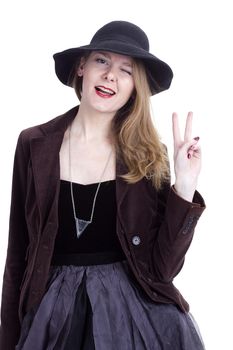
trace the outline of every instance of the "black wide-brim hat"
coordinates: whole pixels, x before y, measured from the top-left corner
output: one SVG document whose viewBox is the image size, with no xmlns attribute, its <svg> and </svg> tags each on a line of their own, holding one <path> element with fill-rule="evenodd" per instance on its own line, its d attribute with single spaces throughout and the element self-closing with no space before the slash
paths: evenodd
<svg viewBox="0 0 233 350">
<path fill-rule="evenodd" d="M 144 63 L 152 95 L 156 94 L 169 88 L 173 77 L 173 73 L 169 65 L 149 52 L 149 42 L 147 36 L 143 30 L 134 24 L 124 21 L 113 21 L 100 28 L 93 37 L 89 45 L 73 48 L 54 54 L 55 66 L 56 75 L 63 84 L 71 86 L 70 77 L 72 71 L 75 65 L 87 51 L 107 51 L 129 56 L 133 58 L 139 59 Z"/>
</svg>

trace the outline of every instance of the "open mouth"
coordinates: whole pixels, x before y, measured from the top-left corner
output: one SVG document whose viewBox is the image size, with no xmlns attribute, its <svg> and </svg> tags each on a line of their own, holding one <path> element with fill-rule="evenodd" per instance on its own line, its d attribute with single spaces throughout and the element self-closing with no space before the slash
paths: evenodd
<svg viewBox="0 0 233 350">
<path fill-rule="evenodd" d="M 111 89 L 104 86 L 96 86 L 95 89 L 98 95 L 102 96 L 103 97 L 110 97 L 115 95 L 116 94 L 114 90 Z"/>
</svg>

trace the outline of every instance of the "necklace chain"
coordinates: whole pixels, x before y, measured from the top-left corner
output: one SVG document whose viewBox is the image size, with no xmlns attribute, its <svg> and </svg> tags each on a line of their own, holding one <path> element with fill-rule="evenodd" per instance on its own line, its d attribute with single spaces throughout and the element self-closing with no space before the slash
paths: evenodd
<svg viewBox="0 0 233 350">
<path fill-rule="evenodd" d="M 112 152 L 112 148 L 109 154 L 108 158 L 102 173 L 100 177 L 99 183 L 98 183 L 93 202 L 92 207 L 91 215 L 89 220 L 85 221 L 87 220 L 80 219 L 76 216 L 76 212 L 74 199 L 73 190 L 72 174 L 71 167 L 71 126 L 73 125 L 70 125 L 69 130 L 69 170 L 70 186 L 72 205 L 73 209 L 73 213 L 76 225 L 76 229 L 77 237 L 79 238 L 81 234 L 85 229 L 92 221 L 94 212 L 97 195 L 100 187 L 103 176 L 105 172 L 110 159 Z"/>
</svg>

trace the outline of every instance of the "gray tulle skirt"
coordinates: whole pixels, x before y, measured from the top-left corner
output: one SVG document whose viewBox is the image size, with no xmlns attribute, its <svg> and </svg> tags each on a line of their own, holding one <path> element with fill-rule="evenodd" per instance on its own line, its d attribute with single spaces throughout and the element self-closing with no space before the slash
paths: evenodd
<svg viewBox="0 0 233 350">
<path fill-rule="evenodd" d="M 127 261 L 123 261 L 100 265 L 86 266 L 57 266 L 52 268 L 47 290 L 40 304 L 26 315 L 23 321 L 20 339 L 16 350 L 115 350 L 203 350 L 204 346 L 196 323 L 190 313 L 183 313 L 173 304 L 160 304 L 152 302 L 139 287 L 132 277 Z"/>
</svg>

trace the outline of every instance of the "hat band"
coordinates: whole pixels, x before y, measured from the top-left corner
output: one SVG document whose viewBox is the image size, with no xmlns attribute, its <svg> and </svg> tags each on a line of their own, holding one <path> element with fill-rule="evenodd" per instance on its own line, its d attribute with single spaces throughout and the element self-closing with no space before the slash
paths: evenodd
<svg viewBox="0 0 233 350">
<path fill-rule="evenodd" d="M 115 43 L 118 42 L 120 43 L 121 42 L 125 44 L 132 44 L 132 45 L 144 50 L 149 51 L 149 47 L 142 47 L 145 45 L 142 45 L 137 41 L 132 38 L 127 37 L 124 35 L 117 35 L 117 39 L 116 37 L 105 36 L 101 36 L 101 38 L 96 38 L 94 37 L 91 42 L 91 44 L 97 44 L 99 47 L 99 45 L 101 42 L 112 41 Z"/>
</svg>

